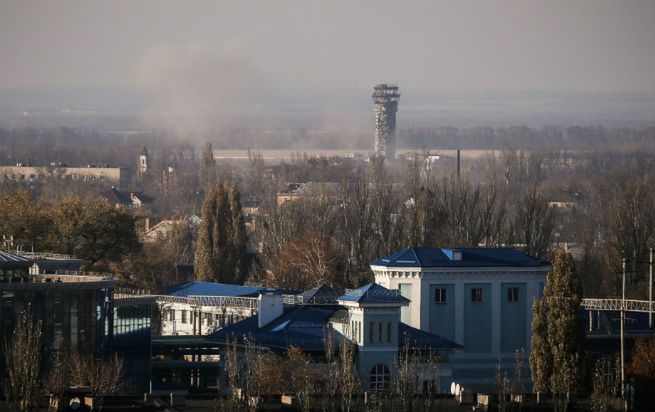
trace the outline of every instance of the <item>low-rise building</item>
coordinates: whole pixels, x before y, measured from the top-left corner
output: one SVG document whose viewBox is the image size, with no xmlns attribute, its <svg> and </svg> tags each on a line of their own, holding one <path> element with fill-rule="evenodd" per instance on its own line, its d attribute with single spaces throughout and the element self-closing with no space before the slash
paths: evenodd
<svg viewBox="0 0 655 412">
<path fill-rule="evenodd" d="M 124 187 L 128 181 L 128 169 L 119 167 L 97 167 L 93 165 L 89 165 L 86 167 L 70 167 L 63 165 L 55 165 L 39 167 L 20 164 L 14 166 L 0 166 L 0 180 L 26 181 L 27 182 L 48 179 L 61 179 L 104 182 L 108 184 Z"/>
<path fill-rule="evenodd" d="M 515 352 L 522 348 L 529 354 L 531 337 L 532 301 L 542 295 L 547 273 L 550 269 L 550 263 L 512 249 L 498 248 L 409 248 L 372 262 L 371 266 L 376 282 L 388 288 L 397 290 L 411 302 L 400 311 L 402 321 L 425 332 L 435 334 L 462 344 L 464 349 L 456 352 L 445 367 L 452 381 L 476 389 L 487 389 L 495 384 L 494 378 L 497 362 L 504 369 L 514 369 Z"/>
<path fill-rule="evenodd" d="M 207 339 L 224 345 L 230 340 L 236 339 L 240 344 L 248 340 L 262 348 L 283 353 L 295 346 L 319 361 L 325 356 L 327 340 L 333 339 L 337 351 L 341 340 L 346 339 L 353 345 L 356 357 L 356 367 L 363 390 L 368 391 L 388 390 L 391 379 L 398 369 L 399 348 L 408 345 L 410 351 L 425 351 L 440 355 L 442 361 L 454 350 L 462 347 L 457 343 L 417 329 L 401 322 L 401 308 L 409 305 L 409 300 L 395 290 L 390 290 L 378 284 L 373 283 L 341 294 L 329 286 L 322 285 L 290 299 L 286 297 L 287 305 L 281 306 L 282 297 L 260 295 L 261 302 L 266 302 L 267 307 L 261 307 L 259 314 L 210 334 Z"/>
<path fill-rule="evenodd" d="M 160 306 L 161 318 L 161 335 L 185 335 L 189 336 L 206 335 L 224 327 L 256 314 L 259 307 L 259 294 L 273 291 L 266 288 L 193 281 L 184 283 L 174 286 L 161 295 L 157 296 L 157 302 Z"/>
<path fill-rule="evenodd" d="M 121 191 L 113 187 L 104 195 L 106 199 L 117 208 L 128 209 L 139 209 L 146 205 L 152 203 L 152 198 L 142 193 Z"/>
<path fill-rule="evenodd" d="M 279 205 L 289 201 L 294 201 L 312 198 L 324 197 L 329 198 L 337 198 L 339 186 L 337 183 L 325 182 L 304 182 L 302 183 L 287 183 L 284 188 L 277 193 L 276 202 Z"/>
</svg>

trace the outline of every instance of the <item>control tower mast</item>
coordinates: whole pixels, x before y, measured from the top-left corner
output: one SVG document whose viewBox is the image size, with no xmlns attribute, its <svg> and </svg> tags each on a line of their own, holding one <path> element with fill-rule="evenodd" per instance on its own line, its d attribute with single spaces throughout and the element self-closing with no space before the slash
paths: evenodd
<svg viewBox="0 0 655 412">
<path fill-rule="evenodd" d="M 373 97 L 375 116 L 375 155 L 383 157 L 387 159 L 395 159 L 396 151 L 396 114 L 400 95 L 399 90 L 397 85 L 385 84 L 380 84 L 374 87 Z"/>
</svg>

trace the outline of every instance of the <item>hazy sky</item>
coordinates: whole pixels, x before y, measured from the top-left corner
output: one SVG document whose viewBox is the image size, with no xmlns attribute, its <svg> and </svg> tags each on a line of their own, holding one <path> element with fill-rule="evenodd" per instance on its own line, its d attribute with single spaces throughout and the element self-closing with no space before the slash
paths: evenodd
<svg viewBox="0 0 655 412">
<path fill-rule="evenodd" d="M 379 81 L 395 82 L 408 89 L 590 90 L 655 90 L 655 1 L 598 0 L 582 1 L 365 1 L 268 0 L 256 1 L 50 1 L 0 0 L 0 86 L 82 86 L 159 87 L 161 83 L 174 80 L 247 84 L 254 82 L 276 87 L 313 88 L 367 88 Z"/>
</svg>

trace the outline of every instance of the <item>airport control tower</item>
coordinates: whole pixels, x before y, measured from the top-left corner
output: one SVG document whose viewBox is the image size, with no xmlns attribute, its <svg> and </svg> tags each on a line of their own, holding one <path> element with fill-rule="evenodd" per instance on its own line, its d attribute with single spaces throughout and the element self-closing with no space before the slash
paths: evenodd
<svg viewBox="0 0 655 412">
<path fill-rule="evenodd" d="M 397 85 L 384 84 L 380 84 L 374 87 L 373 97 L 376 127 L 375 132 L 375 155 L 383 157 L 387 159 L 395 159 L 396 145 L 396 115 L 400 93 Z"/>
</svg>

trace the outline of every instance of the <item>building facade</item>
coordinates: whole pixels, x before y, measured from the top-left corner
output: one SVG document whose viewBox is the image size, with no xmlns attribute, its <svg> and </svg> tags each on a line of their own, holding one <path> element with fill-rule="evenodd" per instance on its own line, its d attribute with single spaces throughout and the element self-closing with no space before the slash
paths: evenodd
<svg viewBox="0 0 655 412">
<path fill-rule="evenodd" d="M 161 335 L 182 335 L 189 336 L 206 335 L 256 314 L 259 307 L 258 295 L 265 292 L 269 289 L 261 287 L 253 287 L 206 282 L 199 282 L 193 281 L 180 284 L 173 287 L 164 294 L 157 296 L 157 302 L 160 308 L 161 316 Z"/>
<path fill-rule="evenodd" d="M 399 290 L 402 295 L 410 300 L 409 305 L 401 310 L 402 321 L 423 331 L 441 336 L 463 345 L 463 349 L 455 352 L 447 366 L 452 381 L 471 388 L 481 390 L 493 386 L 496 366 L 499 360 L 503 369 L 513 369 L 515 362 L 515 352 L 520 349 L 526 350 L 526 361 L 530 349 L 532 312 L 532 301 L 542 295 L 547 273 L 550 269 L 549 263 L 510 249 L 478 248 L 450 249 L 441 248 L 409 248 L 373 262 L 371 266 L 376 282 L 388 288 Z"/>
<path fill-rule="evenodd" d="M 31 182 L 32 181 L 50 179 L 58 179 L 102 182 L 113 185 L 120 186 L 126 186 L 128 179 L 128 171 L 126 168 L 114 167 L 98 167 L 90 165 L 86 167 L 46 166 L 42 167 L 24 166 L 0 166 L 0 180 L 7 180 Z"/>
</svg>

